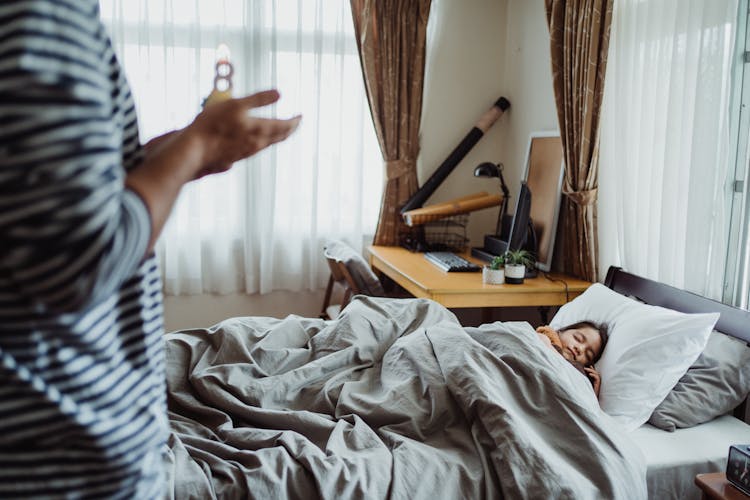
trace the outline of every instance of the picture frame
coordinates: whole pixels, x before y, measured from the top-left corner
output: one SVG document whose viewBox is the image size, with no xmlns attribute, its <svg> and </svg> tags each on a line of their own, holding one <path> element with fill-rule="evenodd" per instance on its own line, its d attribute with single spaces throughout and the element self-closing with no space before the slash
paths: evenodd
<svg viewBox="0 0 750 500">
<path fill-rule="evenodd" d="M 555 240 L 562 198 L 562 186 L 564 175 L 564 156 L 561 138 L 558 131 L 540 131 L 531 133 L 528 139 L 524 165 L 524 179 L 530 189 L 532 196 L 530 215 L 537 241 L 536 265 L 539 270 L 547 272 L 551 269 Z"/>
</svg>

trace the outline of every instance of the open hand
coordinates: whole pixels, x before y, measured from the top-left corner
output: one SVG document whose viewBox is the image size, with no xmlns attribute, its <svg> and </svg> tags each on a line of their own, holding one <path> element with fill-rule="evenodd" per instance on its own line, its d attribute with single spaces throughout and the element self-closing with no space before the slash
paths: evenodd
<svg viewBox="0 0 750 500">
<path fill-rule="evenodd" d="M 299 126 L 301 115 L 286 119 L 264 118 L 252 116 L 251 110 L 272 104 L 280 98 L 279 93 L 275 90 L 268 90 L 244 97 L 216 103 L 205 108 L 186 129 L 195 139 L 199 145 L 197 149 L 201 157 L 199 162 L 201 167 L 196 173 L 195 178 L 228 170 L 235 162 L 248 157 L 271 145 L 287 138 Z"/>
<path fill-rule="evenodd" d="M 297 116 L 290 119 L 276 119 L 255 117 L 250 114 L 252 109 L 272 104 L 279 99 L 278 91 L 272 90 L 237 99 L 231 99 L 211 105 L 203 110 L 190 125 L 180 130 L 168 133 L 154 139 L 144 146 L 144 159 L 138 166 L 127 173 L 125 180 L 126 188 L 138 194 L 145 203 L 151 218 L 151 235 L 146 253 L 150 252 L 162 230 L 173 205 L 183 185 L 191 180 L 213 173 L 226 171 L 237 161 L 252 155 L 265 148 L 288 137 L 298 127 L 301 117 Z"/>
</svg>

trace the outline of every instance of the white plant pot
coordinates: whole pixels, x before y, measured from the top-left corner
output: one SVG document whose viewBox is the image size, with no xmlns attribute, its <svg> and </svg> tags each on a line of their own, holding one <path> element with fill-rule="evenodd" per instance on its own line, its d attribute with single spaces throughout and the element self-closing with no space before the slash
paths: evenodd
<svg viewBox="0 0 750 500">
<path fill-rule="evenodd" d="M 505 264 L 505 282 L 509 284 L 522 284 L 524 280 L 526 269 L 524 265 L 511 265 Z"/>
<path fill-rule="evenodd" d="M 505 281 L 505 274 L 504 269 L 492 269 L 488 266 L 484 266 L 482 274 L 483 279 L 483 283 L 488 284 L 503 284 Z"/>
</svg>

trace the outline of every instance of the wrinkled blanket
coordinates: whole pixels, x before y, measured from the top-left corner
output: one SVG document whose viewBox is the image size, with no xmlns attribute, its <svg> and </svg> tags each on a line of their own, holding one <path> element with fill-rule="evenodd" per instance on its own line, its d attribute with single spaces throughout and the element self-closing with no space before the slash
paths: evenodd
<svg viewBox="0 0 750 500">
<path fill-rule="evenodd" d="M 168 457 L 173 498 L 343 499 L 572 498 L 646 498 L 645 467 L 640 452 L 599 408 L 589 382 L 557 353 L 544 346 L 527 323 L 498 323 L 463 329 L 451 312 L 432 301 L 417 299 L 380 299 L 357 296 L 336 321 L 290 317 L 283 319 L 252 317 L 233 318 L 208 329 L 185 330 L 167 335 L 168 397 L 172 432 Z"/>
</svg>

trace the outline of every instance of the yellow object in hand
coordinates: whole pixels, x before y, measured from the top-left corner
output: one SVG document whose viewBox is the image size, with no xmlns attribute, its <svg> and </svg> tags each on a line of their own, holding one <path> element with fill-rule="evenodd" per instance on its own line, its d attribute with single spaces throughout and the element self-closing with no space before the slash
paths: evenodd
<svg viewBox="0 0 750 500">
<path fill-rule="evenodd" d="M 214 88 L 207 98 L 204 100 L 203 105 L 204 108 L 212 104 L 215 104 L 232 98 L 232 94 L 231 89 L 221 90 Z"/>
</svg>

